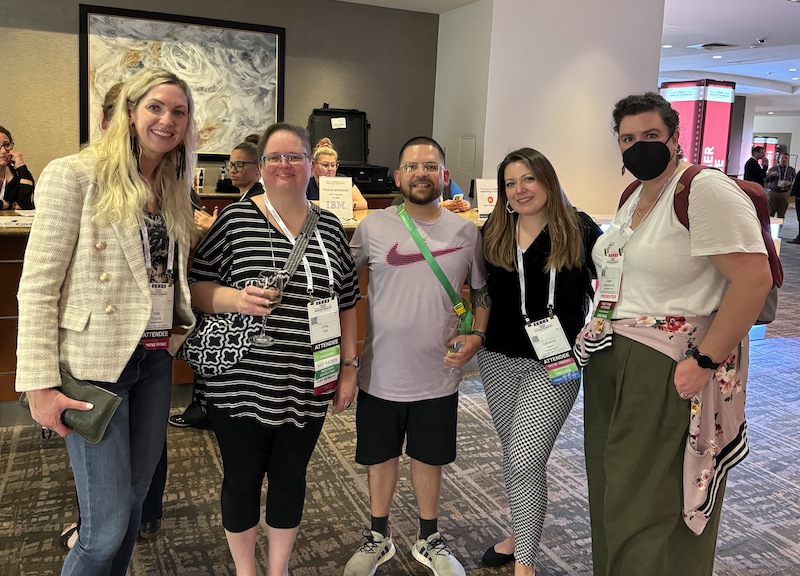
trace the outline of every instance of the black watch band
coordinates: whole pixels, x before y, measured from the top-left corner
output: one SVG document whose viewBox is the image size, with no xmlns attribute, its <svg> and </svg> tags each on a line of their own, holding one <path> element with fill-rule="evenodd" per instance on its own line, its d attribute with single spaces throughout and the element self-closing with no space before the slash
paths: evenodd
<svg viewBox="0 0 800 576">
<path fill-rule="evenodd" d="M 715 370 L 719 367 L 719 363 L 716 362 L 710 357 L 699 352 L 699 348 L 693 348 L 691 354 L 697 363 L 699 367 L 706 369 Z"/>
<path fill-rule="evenodd" d="M 486 333 L 482 331 L 477 330 L 473 330 L 468 334 L 473 335 L 478 335 L 481 339 L 482 345 L 485 345 L 486 335 Z"/>
</svg>

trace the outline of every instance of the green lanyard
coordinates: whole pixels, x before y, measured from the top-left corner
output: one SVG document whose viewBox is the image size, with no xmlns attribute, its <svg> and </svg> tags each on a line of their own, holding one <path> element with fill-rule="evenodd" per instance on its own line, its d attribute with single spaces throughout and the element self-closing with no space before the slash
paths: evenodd
<svg viewBox="0 0 800 576">
<path fill-rule="evenodd" d="M 460 332 L 465 329 L 468 333 L 472 328 L 473 319 L 471 310 L 465 304 L 462 299 L 458 296 L 428 248 L 411 219 L 405 211 L 405 204 L 397 205 L 397 211 L 399 216 L 428 264 L 446 291 L 453 305 L 454 310 L 460 319 Z"/>
</svg>

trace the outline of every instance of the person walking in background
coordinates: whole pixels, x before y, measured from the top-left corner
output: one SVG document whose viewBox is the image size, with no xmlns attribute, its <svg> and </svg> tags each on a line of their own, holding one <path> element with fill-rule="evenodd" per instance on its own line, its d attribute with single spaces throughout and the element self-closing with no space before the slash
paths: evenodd
<svg viewBox="0 0 800 576">
<path fill-rule="evenodd" d="M 361 545 L 346 564 L 344 576 L 368 576 L 396 553 L 389 522 L 404 440 L 411 463 L 411 478 L 418 505 L 419 531 L 411 554 L 437 576 L 464 576 L 464 569 L 451 552 L 438 527 L 442 467 L 456 460 L 456 426 L 460 377 L 456 371 L 474 356 L 481 344 L 489 313 L 480 237 L 476 225 L 439 206 L 441 191 L 449 178 L 442 147 L 430 137 L 416 137 L 403 144 L 394 178 L 406 201 L 402 206 L 391 206 L 368 215 L 355 230 L 351 246 L 359 273 L 369 270 L 367 330 L 363 359 L 358 375 L 359 387 L 356 420 L 357 443 L 355 461 L 368 467 L 371 525 L 364 530 Z M 473 333 L 461 336 L 460 347 L 447 348 L 457 336 L 452 321 L 459 322 L 453 304 L 441 282 L 447 281 L 455 293 L 460 294 L 465 280 L 470 284 L 475 317 Z M 438 280 L 406 226 L 412 227 L 421 237 L 447 279 Z M 403 212 L 410 224 L 404 224 Z"/>
<path fill-rule="evenodd" d="M 503 448 L 503 473 L 511 508 L 513 536 L 488 549 L 482 560 L 485 565 L 498 566 L 516 559 L 515 576 L 532 575 L 547 508 L 547 464 L 553 445 L 576 399 L 580 386 L 580 373 L 570 355 L 572 344 L 584 323 L 589 307 L 592 279 L 596 274 L 589 254 L 601 230 L 588 215 L 573 209 L 562 189 L 552 164 L 539 151 L 523 148 L 508 154 L 498 166 L 498 208 L 493 211 L 483 228 L 483 246 L 491 311 L 484 345 L 478 353 L 478 361 L 487 401 Z M 559 361 L 552 360 L 554 347 L 544 356 L 545 338 L 560 342 Z"/>
<path fill-rule="evenodd" d="M 27 167 L 20 151 L 16 150 L 13 138 L 9 130 L 0 125 L 0 210 L 18 209 L 34 209 L 34 179 Z"/>
<path fill-rule="evenodd" d="M 794 204 L 798 222 L 799 227 L 800 225 L 800 178 L 796 175 L 794 179 L 790 194 L 794 199 Z M 800 244 L 800 228 L 798 234 L 794 239 L 787 240 L 788 243 L 795 244 Z"/>
<path fill-rule="evenodd" d="M 187 278 L 189 247 L 194 231 L 189 193 L 197 137 L 193 123 L 194 105 L 189 87 L 175 75 L 162 69 L 145 69 L 125 84 L 108 127 L 99 140 L 76 155 L 52 161 L 44 170 L 39 184 L 41 195 L 27 245 L 19 293 L 19 324 L 16 388 L 27 392 L 34 420 L 66 437 L 82 515 L 78 540 L 67 556 L 61 574 L 87 576 L 124 576 L 139 529 L 142 506 L 164 446 L 172 377 L 172 355 L 179 342 L 169 336 L 174 325 L 190 330 L 194 323 Z M 57 388 L 61 382 L 60 369 L 119 395 L 122 399 L 100 443 L 92 444 L 70 431 L 60 419 L 65 409 L 90 410 L 92 405 L 66 397 Z"/>
<path fill-rule="evenodd" d="M 229 370 L 206 378 L 206 406 L 222 456 L 224 474 L 221 493 L 222 521 L 237 576 L 257 575 L 255 555 L 263 480 L 267 477 L 266 515 L 269 576 L 288 575 L 288 563 L 299 528 L 305 501 L 307 467 L 323 426 L 328 405 L 333 401 L 335 414 L 344 411 L 356 394 L 357 311 L 358 285 L 353 261 L 342 225 L 333 214 L 311 205 L 304 194 L 311 175 L 310 145 L 304 128 L 279 122 L 267 128 L 258 145 L 259 163 L 265 192 L 225 207 L 197 249 L 190 274 L 193 305 L 206 314 L 232 313 L 252 321 L 254 316 L 263 330 L 258 342 L 250 338 L 241 358 Z M 286 272 L 295 242 L 309 219 L 320 217 L 311 232 L 303 234 L 310 239 L 294 273 Z M 259 287 L 256 283 L 261 272 L 287 274 L 282 289 Z M 338 348 L 338 387 L 320 377 L 336 358 L 333 341 Z"/>
<path fill-rule="evenodd" d="M 754 146 L 751 151 L 752 157 L 745 162 L 743 179 L 755 182 L 764 187 L 768 166 L 768 162 L 765 157 L 765 150 L 763 146 Z"/>
<path fill-rule="evenodd" d="M 690 165 L 681 158 L 678 112 L 659 94 L 647 93 L 625 97 L 614 106 L 613 119 L 624 167 L 642 182 L 618 210 L 608 230 L 597 241 L 591 253 L 600 278 L 593 320 L 582 330 L 575 350 L 584 369 L 585 451 L 595 576 L 712 576 L 727 471 L 747 454 L 745 408 L 748 331 L 758 316 L 773 282 L 760 225 L 752 200 L 729 178 L 717 170 L 702 170 L 692 179 L 687 228 L 676 218 L 674 195 L 681 175 Z"/>
<path fill-rule="evenodd" d="M 789 165 L 789 153 L 781 153 L 778 160 L 778 164 L 770 168 L 765 179 L 766 186 L 769 190 L 768 194 L 769 212 L 771 217 L 784 218 L 788 206 L 791 187 L 796 175 L 795 169 Z"/>
</svg>

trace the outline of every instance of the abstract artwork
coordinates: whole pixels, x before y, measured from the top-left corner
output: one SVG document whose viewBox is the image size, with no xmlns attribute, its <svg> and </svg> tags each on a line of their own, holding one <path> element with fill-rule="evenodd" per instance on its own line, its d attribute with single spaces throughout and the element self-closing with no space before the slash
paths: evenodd
<svg viewBox="0 0 800 576">
<path fill-rule="evenodd" d="M 190 85 L 196 106 L 195 119 L 200 137 L 198 150 L 201 160 L 225 160 L 233 148 L 250 133 L 262 133 L 268 125 L 283 119 L 284 29 L 259 25 L 86 5 L 80 5 L 81 142 L 94 141 L 100 133 L 100 111 L 106 91 L 116 83 L 128 79 L 144 68 L 161 67 L 173 72 Z"/>
</svg>

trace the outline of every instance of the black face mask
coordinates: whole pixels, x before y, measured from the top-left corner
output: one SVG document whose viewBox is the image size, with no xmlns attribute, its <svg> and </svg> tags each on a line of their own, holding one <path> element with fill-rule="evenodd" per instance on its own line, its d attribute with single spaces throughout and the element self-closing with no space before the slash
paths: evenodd
<svg viewBox="0 0 800 576">
<path fill-rule="evenodd" d="M 671 158 L 671 154 L 668 147 L 665 143 L 658 141 L 638 141 L 624 151 L 622 156 L 624 166 L 637 178 L 644 181 L 654 179 L 660 175 L 666 170 Z"/>
</svg>

